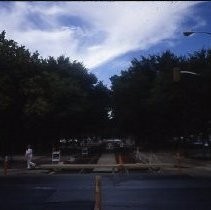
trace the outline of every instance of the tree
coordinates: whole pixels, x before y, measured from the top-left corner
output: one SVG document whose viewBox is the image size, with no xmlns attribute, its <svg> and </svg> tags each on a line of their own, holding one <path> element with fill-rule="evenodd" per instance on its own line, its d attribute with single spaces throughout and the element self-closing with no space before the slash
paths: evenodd
<svg viewBox="0 0 211 210">
<path fill-rule="evenodd" d="M 126 71 L 122 71 L 120 76 L 114 76 L 111 78 L 112 86 L 112 98 L 114 114 L 114 120 L 118 126 L 119 133 L 123 132 L 127 135 L 133 136 L 141 143 L 146 143 L 150 145 L 166 144 L 173 136 L 187 136 L 191 134 L 197 134 L 200 132 L 207 132 L 210 120 L 210 100 L 208 95 L 211 87 L 211 75 L 210 68 L 211 62 L 210 57 L 210 50 L 202 50 L 192 54 L 187 57 L 179 57 L 168 51 L 165 52 L 160 55 L 151 55 L 148 57 L 141 57 L 141 60 L 133 59 L 130 66 Z M 173 79 L 173 69 L 178 68 L 182 71 L 190 71 L 198 73 L 199 76 L 192 76 L 189 74 L 182 74 L 180 79 L 177 83 Z"/>
<path fill-rule="evenodd" d="M 99 135 L 101 129 L 102 131 L 107 122 L 106 116 L 109 103 L 109 90 L 100 82 L 98 82 L 96 76 L 88 71 L 80 62 L 72 61 L 67 57 L 63 56 L 59 56 L 58 58 L 50 57 L 46 59 L 42 59 L 37 51 L 31 54 L 24 46 L 19 46 L 15 41 L 6 39 L 4 30 L 0 35 L 0 127 L 0 134 L 2 153 L 12 152 L 12 146 L 22 152 L 26 144 L 30 143 L 37 147 L 37 151 L 50 151 L 53 143 L 63 137 L 77 137 L 89 135 Z"/>
</svg>

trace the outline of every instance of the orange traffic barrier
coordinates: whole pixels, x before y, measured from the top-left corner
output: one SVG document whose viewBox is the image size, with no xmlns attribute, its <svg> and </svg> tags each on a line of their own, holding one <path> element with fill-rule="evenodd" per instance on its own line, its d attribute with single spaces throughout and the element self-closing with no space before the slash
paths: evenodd
<svg viewBox="0 0 211 210">
<path fill-rule="evenodd" d="M 8 156 L 5 156 L 4 165 L 4 175 L 6 176 L 7 175 L 8 163 Z"/>
<path fill-rule="evenodd" d="M 122 165 L 123 165 L 123 162 L 122 157 L 123 156 L 119 155 L 119 164 Z"/>
<path fill-rule="evenodd" d="M 124 167 L 123 164 L 122 156 L 120 154 L 118 157 L 119 166 L 118 169 L 120 172 L 123 172 Z"/>
</svg>

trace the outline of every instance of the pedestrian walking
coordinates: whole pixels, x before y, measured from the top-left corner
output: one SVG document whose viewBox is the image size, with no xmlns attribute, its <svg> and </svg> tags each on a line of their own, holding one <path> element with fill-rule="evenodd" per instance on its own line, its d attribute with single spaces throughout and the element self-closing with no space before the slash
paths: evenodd
<svg viewBox="0 0 211 210">
<path fill-rule="evenodd" d="M 33 168 L 34 166 L 35 168 L 36 164 L 32 162 L 33 152 L 31 148 L 31 145 L 28 145 L 27 150 L 26 148 L 25 156 L 27 163 L 27 169 L 30 169 L 32 165 Z"/>
</svg>

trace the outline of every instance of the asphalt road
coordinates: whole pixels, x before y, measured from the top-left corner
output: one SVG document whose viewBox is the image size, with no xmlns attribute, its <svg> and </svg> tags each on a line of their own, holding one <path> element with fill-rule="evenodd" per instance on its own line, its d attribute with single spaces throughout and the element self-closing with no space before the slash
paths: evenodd
<svg viewBox="0 0 211 210">
<path fill-rule="evenodd" d="M 67 175 L 38 175 L 34 176 L 0 177 L 0 209 L 3 210 L 94 210 L 94 180 L 93 176 Z"/>
<path fill-rule="evenodd" d="M 153 175 L 153 174 L 134 173 L 129 175 L 123 174 L 101 174 L 102 178 L 102 198 L 103 210 L 179 210 L 206 210 L 210 209 L 211 203 L 211 178 L 199 178 L 187 176 L 178 176 L 174 175 L 168 176 L 160 174 Z M 55 175 L 18 176 L 0 177 L 0 209 L 3 210 L 76 210 L 94 210 L 94 182 L 95 174 L 57 174 Z"/>
</svg>

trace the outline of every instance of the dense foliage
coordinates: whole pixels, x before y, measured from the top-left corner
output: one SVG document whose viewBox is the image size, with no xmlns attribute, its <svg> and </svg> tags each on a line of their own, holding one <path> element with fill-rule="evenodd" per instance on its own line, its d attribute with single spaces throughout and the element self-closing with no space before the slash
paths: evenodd
<svg viewBox="0 0 211 210">
<path fill-rule="evenodd" d="M 62 138 L 97 136 L 96 135 L 102 136 L 106 133 L 105 128 L 108 122 L 107 113 L 109 108 L 110 92 L 101 82 L 98 82 L 94 74 L 88 72 L 86 68 L 80 63 L 76 61 L 71 62 L 68 58 L 61 56 L 56 59 L 52 57 L 45 59 L 40 58 L 38 52 L 31 54 L 24 46 L 20 46 L 14 41 L 5 38 L 5 32 L 0 33 L 0 143 L 2 153 L 22 151 L 27 144 L 31 144 L 36 147 L 36 151 L 42 151 L 52 148 L 53 143 Z"/>
<path fill-rule="evenodd" d="M 4 30 L 0 35 L 0 151 L 2 155 L 19 151 L 24 151 L 25 146 L 29 143 L 39 152 L 50 150 L 53 144 L 61 138 L 110 137 L 131 137 L 141 144 L 156 145 L 166 145 L 166 142 L 176 136 L 187 136 L 202 133 L 206 135 L 210 134 L 211 118 L 211 100 L 210 96 L 211 88 L 211 50 L 202 50 L 185 57 L 176 56 L 168 50 L 160 55 L 153 55 L 131 60 L 131 66 L 126 70 L 121 72 L 121 75 L 111 77 L 112 86 L 110 90 L 80 63 L 76 61 L 70 61 L 65 55 L 57 58 L 51 57 L 44 59 L 40 57 L 38 52 L 31 53 L 23 46 L 19 46 L 15 41 L 6 39 Z M 173 70 L 176 66 L 181 71 L 194 72 L 198 75 L 182 73 L 179 81 L 173 79 Z M 112 118 L 108 119 L 108 113 L 111 109 Z"/>
<path fill-rule="evenodd" d="M 211 120 L 211 100 L 210 96 L 211 88 L 211 50 L 202 50 L 192 54 L 187 57 L 179 57 L 168 51 L 165 52 L 160 55 L 155 55 L 147 57 L 143 57 L 139 60 L 135 59 L 131 62 L 131 66 L 126 71 L 122 71 L 120 76 L 113 76 L 111 79 L 112 83 L 113 119 L 115 125 L 117 125 L 116 132 L 125 136 L 131 136 L 141 143 L 147 143 L 155 146 L 164 143 L 173 137 L 182 136 L 197 135 L 201 133 L 208 136 Z M 197 75 L 189 73 L 180 73 L 180 81 L 174 81 L 173 74 L 173 70 L 176 66 L 181 72 L 188 71 L 197 73 Z"/>
</svg>

